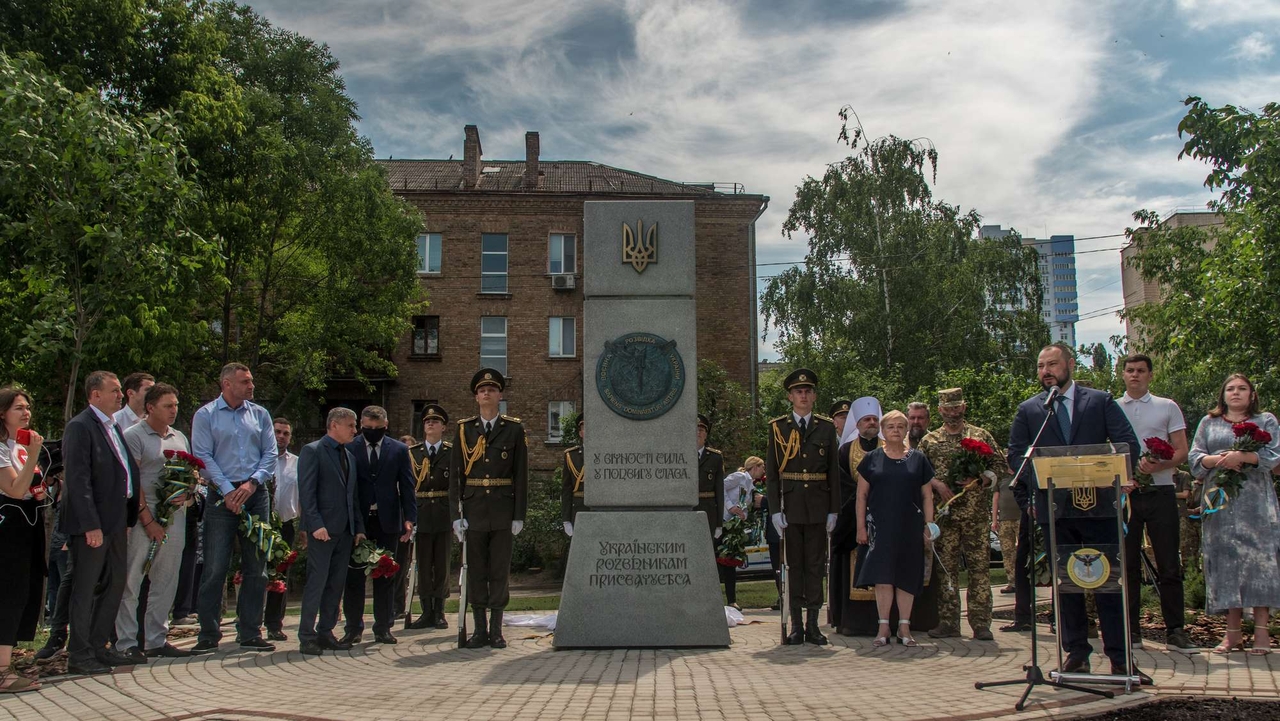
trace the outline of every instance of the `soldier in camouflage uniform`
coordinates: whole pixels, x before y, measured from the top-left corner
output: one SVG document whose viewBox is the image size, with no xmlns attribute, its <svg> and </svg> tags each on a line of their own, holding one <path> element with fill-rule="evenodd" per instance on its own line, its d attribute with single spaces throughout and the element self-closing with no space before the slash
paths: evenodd
<svg viewBox="0 0 1280 721">
<path fill-rule="evenodd" d="M 562 471 L 562 486 L 561 491 L 562 521 L 565 534 L 571 538 L 574 532 L 574 523 L 579 512 L 589 510 L 585 505 L 584 450 L 582 445 L 575 445 L 565 450 Z M 585 440 L 585 431 L 584 414 L 579 414 L 576 423 L 577 433 L 581 442 Z"/>
<path fill-rule="evenodd" d="M 725 476 L 724 463 L 721 451 L 706 445 L 711 425 L 709 420 L 705 415 L 697 414 L 698 485 L 698 502 L 695 510 L 704 512 L 707 516 L 709 524 L 709 531 L 714 539 L 718 539 L 722 531 L 724 508 L 724 480 Z"/>
<path fill-rule="evenodd" d="M 942 533 L 936 544 L 947 579 L 939 597 L 939 625 L 928 633 L 933 638 L 960 637 L 960 602 L 958 585 L 961 558 L 969 573 L 967 596 L 969 621 L 975 640 L 994 640 L 991 631 L 992 598 L 990 592 L 988 529 L 991 523 L 989 502 L 991 482 L 989 478 L 966 479 L 966 485 L 975 484 L 961 496 L 958 489 L 951 489 L 957 495 L 947 508 L 948 513 L 937 520 Z M 997 449 L 994 439 L 988 432 L 964 422 L 965 406 L 962 388 L 939 391 L 939 410 L 945 422 L 942 427 L 925 435 L 918 446 L 933 465 L 937 474 L 935 484 L 946 478 L 953 455 L 960 450 L 962 440 L 967 438 L 981 441 Z M 998 450 L 994 455 L 994 473 L 997 478 L 1011 476 L 1004 456 Z"/>
</svg>

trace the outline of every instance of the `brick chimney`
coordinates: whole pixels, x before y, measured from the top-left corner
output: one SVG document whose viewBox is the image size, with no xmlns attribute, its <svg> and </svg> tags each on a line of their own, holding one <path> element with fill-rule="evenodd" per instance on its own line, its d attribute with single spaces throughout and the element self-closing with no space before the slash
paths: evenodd
<svg viewBox="0 0 1280 721">
<path fill-rule="evenodd" d="M 528 131 L 526 135 L 526 161 L 523 182 L 524 190 L 535 190 L 538 186 L 540 143 L 538 131 Z"/>
<path fill-rule="evenodd" d="M 464 144 L 463 167 L 463 188 L 468 189 L 473 189 L 478 186 L 482 168 L 481 162 L 482 150 L 478 129 L 476 125 L 465 125 L 464 130 L 465 137 Z"/>
</svg>

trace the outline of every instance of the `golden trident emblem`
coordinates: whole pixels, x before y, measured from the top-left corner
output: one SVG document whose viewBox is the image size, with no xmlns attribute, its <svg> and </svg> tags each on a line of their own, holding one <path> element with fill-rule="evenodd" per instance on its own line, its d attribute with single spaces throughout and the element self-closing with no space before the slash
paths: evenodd
<svg viewBox="0 0 1280 721">
<path fill-rule="evenodd" d="M 632 266 L 638 274 L 643 272 L 649 264 L 657 262 L 657 224 L 655 223 L 645 232 L 642 220 L 638 220 L 634 233 L 630 226 L 624 223 L 622 227 L 623 238 L 622 247 L 622 262 Z"/>
</svg>

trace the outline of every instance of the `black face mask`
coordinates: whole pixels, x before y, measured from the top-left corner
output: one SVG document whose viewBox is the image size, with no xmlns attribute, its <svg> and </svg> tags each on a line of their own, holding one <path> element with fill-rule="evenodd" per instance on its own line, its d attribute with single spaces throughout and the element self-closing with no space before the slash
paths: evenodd
<svg viewBox="0 0 1280 721">
<path fill-rule="evenodd" d="M 386 433 L 387 428 L 373 428 L 363 427 L 361 430 L 362 434 L 369 444 L 376 445 L 383 439 Z"/>
</svg>

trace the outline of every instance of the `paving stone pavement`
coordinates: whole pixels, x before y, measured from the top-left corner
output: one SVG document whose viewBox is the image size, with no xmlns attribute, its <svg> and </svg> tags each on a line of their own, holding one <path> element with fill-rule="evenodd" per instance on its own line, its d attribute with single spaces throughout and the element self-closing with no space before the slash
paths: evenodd
<svg viewBox="0 0 1280 721">
<path fill-rule="evenodd" d="M 504 651 L 456 649 L 456 630 L 396 631 L 400 644 L 389 646 L 365 642 L 349 652 L 306 658 L 298 652 L 293 626 L 285 627 L 291 638 L 271 654 L 244 653 L 228 640 L 219 653 L 188 659 L 163 659 L 105 676 L 52 678 L 40 692 L 0 697 L 0 719 L 130 719 L 324 720 L 427 719 L 514 721 L 533 718 L 614 721 L 624 719 L 793 721 L 801 719 L 949 719 L 1075 717 L 1151 700 L 1160 695 L 1279 698 L 1280 656 L 1174 654 L 1151 642 L 1134 657 L 1157 685 L 1109 700 L 1042 687 L 1035 690 L 1024 713 L 1012 709 L 1023 686 L 975 691 L 974 681 L 1021 678 L 1030 647 L 1028 634 L 997 633 L 996 642 L 979 642 L 966 638 L 934 641 L 919 631 L 920 648 L 871 648 L 871 639 L 830 635 L 832 646 L 779 647 L 777 614 L 748 611 L 746 618 L 761 622 L 731 629 L 732 647 L 726 650 L 554 651 L 548 636 L 507 628 L 510 647 Z M 1052 637 L 1041 633 L 1042 669 L 1053 669 Z M 1096 671 L 1106 666 L 1099 648 L 1094 657 Z"/>
</svg>

